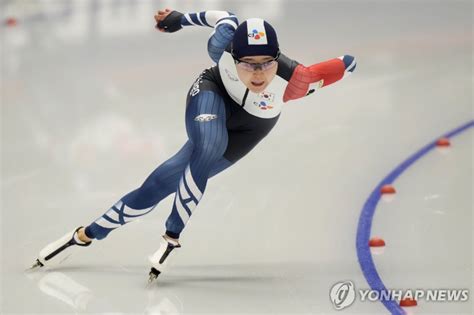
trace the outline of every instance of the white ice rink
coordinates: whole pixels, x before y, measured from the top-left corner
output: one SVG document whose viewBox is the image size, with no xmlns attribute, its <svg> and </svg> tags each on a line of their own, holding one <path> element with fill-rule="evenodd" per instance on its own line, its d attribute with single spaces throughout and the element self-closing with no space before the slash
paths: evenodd
<svg viewBox="0 0 474 315">
<path fill-rule="evenodd" d="M 0 314 L 98 314 L 389 314 L 382 302 L 356 301 L 348 309 L 336 311 L 328 295 L 334 283 L 350 279 L 358 289 L 370 288 L 357 257 L 356 242 L 359 219 L 366 200 L 381 180 L 412 154 L 445 133 L 473 120 L 473 1 L 388 1 L 280 1 L 149 1 L 135 0 L 15 1 L 1 0 L 1 285 Z M 170 35 L 155 31 L 153 13 L 166 6 L 186 13 L 212 9 L 232 11 L 241 19 L 263 17 L 277 29 L 282 51 L 305 66 L 350 53 L 359 62 L 353 75 L 304 99 L 286 104 L 276 128 L 245 158 L 209 182 L 204 197 L 181 237 L 182 248 L 173 252 L 173 266 L 147 289 L 148 256 L 156 250 L 173 200 L 169 196 L 151 214 L 116 231 L 54 269 L 25 273 L 42 247 L 77 226 L 91 223 L 126 193 L 138 187 L 154 168 L 177 151 L 185 141 L 184 115 L 186 93 L 199 73 L 213 64 L 205 49 L 211 28 L 186 28 Z M 473 314 L 473 127 L 452 138 L 450 149 L 433 149 L 404 171 L 393 183 L 398 192 L 392 201 L 380 200 L 373 217 L 371 234 L 387 241 L 383 252 L 373 256 L 378 275 L 388 289 L 470 289 L 469 302 L 431 302 L 419 299 L 417 307 L 405 308 L 412 314 Z M 11 16 L 18 20 L 13 27 L 4 23 Z"/>
</svg>

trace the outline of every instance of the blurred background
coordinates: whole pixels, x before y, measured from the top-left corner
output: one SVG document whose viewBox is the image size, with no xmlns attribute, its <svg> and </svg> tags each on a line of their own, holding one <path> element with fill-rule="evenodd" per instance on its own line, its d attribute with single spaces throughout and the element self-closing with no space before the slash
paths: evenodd
<svg viewBox="0 0 474 315">
<path fill-rule="evenodd" d="M 373 1 L 303 1 L 275 0 L 269 1 L 21 0 L 0 0 L 1 69 L 1 313 L 44 313 L 257 314 L 388 313 L 381 303 L 357 302 L 345 311 L 336 311 L 328 297 L 331 286 L 341 280 L 353 280 L 357 288 L 368 288 L 357 261 L 355 238 L 360 210 L 375 185 L 409 155 L 442 134 L 473 119 L 472 1 L 389 0 Z M 177 151 L 186 141 L 184 118 L 186 92 L 202 70 L 213 65 L 206 50 L 211 28 L 187 27 L 174 34 L 163 34 L 154 29 L 154 13 L 166 7 L 186 13 L 214 9 L 234 12 L 241 21 L 253 17 L 266 18 L 277 30 L 282 51 L 305 66 L 350 53 L 359 62 L 353 75 L 304 99 L 286 104 L 276 129 L 243 160 L 210 181 L 203 200 L 185 230 L 173 266 L 156 287 L 145 289 L 148 269 L 147 256 L 156 250 L 173 199 L 166 199 L 150 215 L 120 229 L 55 270 L 26 274 L 22 271 L 33 263 L 41 247 L 79 225 L 86 225 L 98 217 L 126 193 L 138 187 L 157 166 Z M 382 279 L 389 288 L 473 288 L 473 206 L 473 147 L 472 128 L 452 140 L 451 150 L 432 153 L 401 176 L 396 199 L 380 205 L 373 222 L 373 231 L 387 239 L 386 252 L 374 258 Z M 419 303 L 414 314 L 472 314 L 471 301 L 462 303 Z"/>
</svg>

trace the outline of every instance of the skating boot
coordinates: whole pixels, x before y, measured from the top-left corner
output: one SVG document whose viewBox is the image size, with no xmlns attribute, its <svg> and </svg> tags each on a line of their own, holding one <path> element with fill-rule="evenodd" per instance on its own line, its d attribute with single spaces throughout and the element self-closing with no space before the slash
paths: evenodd
<svg viewBox="0 0 474 315">
<path fill-rule="evenodd" d="M 159 249 L 151 256 L 150 255 L 149 260 L 152 266 L 149 275 L 149 283 L 153 282 L 165 268 L 166 266 L 167 259 L 172 250 L 176 248 L 180 248 L 181 246 L 178 241 L 170 238 L 163 234 L 163 239 L 161 240 Z"/>
<path fill-rule="evenodd" d="M 68 233 L 59 239 L 49 244 L 40 251 L 38 258 L 35 263 L 31 268 L 32 269 L 39 267 L 47 266 L 52 265 L 59 264 L 71 255 L 73 251 L 77 250 L 79 246 L 83 247 L 88 246 L 93 242 L 87 242 L 87 243 L 80 240 L 78 236 L 78 231 L 84 227 L 79 227 L 74 230 Z"/>
</svg>

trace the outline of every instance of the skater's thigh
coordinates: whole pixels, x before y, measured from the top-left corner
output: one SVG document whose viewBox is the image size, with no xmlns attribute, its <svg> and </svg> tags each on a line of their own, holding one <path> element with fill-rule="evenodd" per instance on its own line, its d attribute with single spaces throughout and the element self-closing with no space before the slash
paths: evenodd
<svg viewBox="0 0 474 315">
<path fill-rule="evenodd" d="M 194 151 L 201 151 L 205 150 L 211 152 L 217 153 L 221 151 L 219 158 L 221 157 L 227 146 L 228 138 L 226 124 L 226 106 L 221 96 L 212 91 L 204 90 L 189 98 L 186 110 L 186 128 L 188 136 L 194 146 Z"/>
<path fill-rule="evenodd" d="M 228 135 L 229 139 L 227 148 L 223 156 L 227 160 L 233 164 L 242 158 L 250 152 L 266 135 L 266 134 L 256 130 L 247 130 L 245 131 L 228 131 Z"/>
<path fill-rule="evenodd" d="M 216 175 L 228 168 L 234 164 L 239 160 L 250 152 L 264 137 L 266 135 L 261 132 L 243 131 L 228 131 L 228 136 L 229 138 L 227 147 L 222 158 L 217 161 L 214 165 L 212 169 L 209 178 Z"/>
</svg>

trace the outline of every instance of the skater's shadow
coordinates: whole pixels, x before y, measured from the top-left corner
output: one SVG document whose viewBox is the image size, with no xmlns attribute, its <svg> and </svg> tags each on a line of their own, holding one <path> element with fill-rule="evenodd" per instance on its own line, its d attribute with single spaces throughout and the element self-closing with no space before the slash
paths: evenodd
<svg viewBox="0 0 474 315">
<path fill-rule="evenodd" d="M 176 266 L 167 272 L 162 278 L 158 278 L 159 287 L 174 287 L 178 286 L 199 284 L 201 286 L 207 284 L 210 286 L 220 283 L 231 283 L 236 286 L 248 286 L 249 283 L 256 283 L 275 282 L 283 279 L 281 273 L 269 272 L 267 268 L 263 265 L 254 264 L 234 264 L 230 265 L 198 265 Z"/>
<path fill-rule="evenodd" d="M 187 284 L 204 283 L 220 283 L 229 282 L 233 283 L 270 282 L 277 281 L 283 278 L 278 274 L 264 273 L 266 268 L 263 265 L 236 264 L 232 265 L 198 265 L 176 266 L 168 270 L 158 278 L 160 285 L 169 287 Z M 121 265 L 117 266 L 103 265 L 61 265 L 45 270 L 45 272 L 59 272 L 67 274 L 73 277 L 78 277 L 92 275 L 96 278 L 103 276 L 106 277 L 128 277 L 132 276 L 138 279 L 146 279 L 148 276 L 148 266 L 143 265 L 139 266 Z"/>
<path fill-rule="evenodd" d="M 256 282 L 260 283 L 267 282 L 273 282 L 279 279 L 277 277 L 269 276 L 241 276 L 237 275 L 221 276 L 210 275 L 188 276 L 182 276 L 178 275 L 172 276 L 164 276 L 157 280 L 157 287 L 179 287 L 185 285 L 191 285 L 198 284 L 202 288 L 203 284 L 213 285 L 217 283 L 232 283 L 239 287 L 239 283 L 249 283 Z"/>
</svg>

